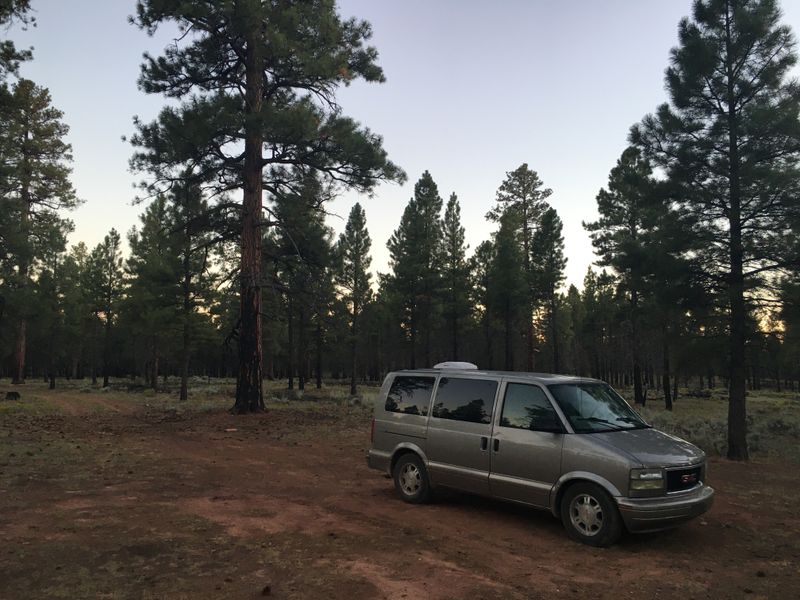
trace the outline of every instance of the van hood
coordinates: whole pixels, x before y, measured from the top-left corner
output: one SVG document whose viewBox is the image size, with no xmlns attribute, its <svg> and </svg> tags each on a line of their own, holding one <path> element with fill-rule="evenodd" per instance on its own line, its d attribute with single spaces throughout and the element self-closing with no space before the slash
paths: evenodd
<svg viewBox="0 0 800 600">
<path fill-rule="evenodd" d="M 705 453 L 693 444 L 679 438 L 654 429 L 635 429 L 587 434 L 607 447 L 613 448 L 626 454 L 633 458 L 644 467 L 658 467 L 683 466 L 702 462 L 705 458 Z"/>
</svg>

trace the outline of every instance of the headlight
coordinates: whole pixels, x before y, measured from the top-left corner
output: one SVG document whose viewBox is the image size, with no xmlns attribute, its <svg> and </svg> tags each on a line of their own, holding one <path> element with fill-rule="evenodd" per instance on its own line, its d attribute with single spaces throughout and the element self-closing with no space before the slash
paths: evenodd
<svg viewBox="0 0 800 600">
<path fill-rule="evenodd" d="M 630 490 L 659 490 L 664 488 L 664 478 L 662 469 L 632 469 L 630 473 Z"/>
</svg>

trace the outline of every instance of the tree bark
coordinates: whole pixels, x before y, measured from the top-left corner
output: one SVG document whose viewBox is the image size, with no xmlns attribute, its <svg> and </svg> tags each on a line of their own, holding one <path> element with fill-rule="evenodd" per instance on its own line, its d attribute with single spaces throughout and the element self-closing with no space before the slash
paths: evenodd
<svg viewBox="0 0 800 600">
<path fill-rule="evenodd" d="M 670 363 L 668 343 L 666 339 L 666 332 L 664 332 L 664 338 L 662 342 L 663 354 L 663 383 L 662 385 L 664 393 L 665 409 L 669 411 L 673 410 L 673 405 L 670 382 Z"/>
<path fill-rule="evenodd" d="M 261 302 L 262 204 L 263 140 L 260 121 L 254 117 L 261 114 L 264 82 L 263 58 L 260 54 L 257 39 L 260 33 L 261 23 L 252 22 L 246 32 L 245 87 L 245 154 L 243 178 L 242 229 L 241 242 L 239 363 L 236 392 L 236 399 L 232 412 L 239 414 L 262 411 L 264 407 L 262 383 L 262 327 Z"/>
<path fill-rule="evenodd" d="M 738 143 L 738 119 L 734 87 L 733 58 L 731 54 L 731 16 L 732 8 L 726 0 L 726 47 L 727 99 L 729 137 L 729 194 L 730 198 L 729 223 L 730 245 L 729 253 L 730 259 L 729 292 L 730 314 L 730 376 L 728 426 L 728 445 L 727 458 L 734 460 L 748 460 L 749 456 L 746 433 L 746 377 L 745 364 L 746 312 L 744 298 L 743 255 L 741 211 L 740 162 Z"/>
<path fill-rule="evenodd" d="M 318 315 L 316 327 L 316 363 L 315 367 L 316 375 L 316 389 L 322 389 L 322 334 L 321 315 Z"/>
<path fill-rule="evenodd" d="M 557 323 L 557 300 L 555 296 L 555 291 L 553 291 L 551 295 L 550 326 L 550 333 L 552 341 L 553 365 L 553 373 L 560 373 L 560 362 L 558 338 Z"/>
<path fill-rule="evenodd" d="M 288 308 L 287 329 L 287 353 L 288 389 L 293 391 L 294 387 L 294 332 L 293 302 L 290 293 L 287 303 Z"/>
<path fill-rule="evenodd" d="M 505 314 L 505 368 L 508 372 L 513 370 L 513 347 L 511 335 L 512 326 L 511 309 L 510 301 L 506 299 Z"/>
<path fill-rule="evenodd" d="M 356 376 L 357 362 L 357 337 L 358 331 L 357 324 L 359 305 L 358 301 L 354 298 L 353 305 L 353 312 L 351 326 L 351 334 L 350 347 L 351 353 L 351 370 L 350 393 L 353 396 L 357 394 Z"/>
<path fill-rule="evenodd" d="M 110 344 L 112 320 L 112 314 L 109 309 L 106 314 L 106 321 L 104 329 L 103 363 L 103 383 L 102 387 L 108 387 L 109 383 L 109 372 L 110 350 Z"/>
<path fill-rule="evenodd" d="M 180 401 L 188 401 L 188 378 L 190 358 L 190 319 L 192 310 L 191 295 L 191 272 L 190 257 L 191 259 L 190 227 L 187 221 L 185 232 L 185 242 L 183 257 L 183 313 L 181 372 Z"/>
<path fill-rule="evenodd" d="M 25 383 L 25 370 L 26 342 L 27 338 L 26 334 L 27 326 L 27 322 L 25 318 L 20 318 L 17 327 L 15 346 L 15 352 L 14 371 L 12 380 L 12 384 L 21 384 Z"/>
<path fill-rule="evenodd" d="M 157 341 L 154 335 L 152 342 L 152 369 L 151 388 L 155 391 L 157 391 L 158 387 L 159 363 L 159 359 Z"/>
</svg>

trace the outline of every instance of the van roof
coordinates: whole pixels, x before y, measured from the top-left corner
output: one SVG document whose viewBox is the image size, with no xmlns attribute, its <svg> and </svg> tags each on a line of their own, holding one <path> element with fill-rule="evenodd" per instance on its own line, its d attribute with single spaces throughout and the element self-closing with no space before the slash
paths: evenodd
<svg viewBox="0 0 800 600">
<path fill-rule="evenodd" d="M 500 371 L 492 370 L 439 368 L 437 369 L 413 369 L 393 371 L 391 374 L 411 374 L 438 375 L 442 374 L 455 375 L 494 377 L 511 377 L 530 380 L 545 384 L 563 383 L 584 382 L 599 382 L 600 380 L 584 377 L 565 375 L 546 373 L 511 371 Z"/>
</svg>

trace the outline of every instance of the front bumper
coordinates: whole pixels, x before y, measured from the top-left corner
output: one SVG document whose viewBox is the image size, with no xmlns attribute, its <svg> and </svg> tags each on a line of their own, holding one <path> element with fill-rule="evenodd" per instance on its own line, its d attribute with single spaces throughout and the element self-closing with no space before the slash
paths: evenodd
<svg viewBox="0 0 800 600">
<path fill-rule="evenodd" d="M 620 497 L 616 498 L 621 516 L 628 530 L 632 532 L 642 532 L 662 530 L 679 525 L 696 517 L 708 511 L 713 503 L 714 491 L 711 487 L 703 485 L 696 489 L 680 495 L 652 498 L 636 498 Z"/>
</svg>

